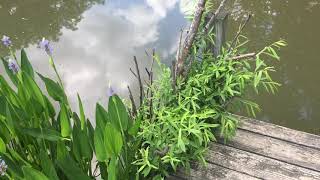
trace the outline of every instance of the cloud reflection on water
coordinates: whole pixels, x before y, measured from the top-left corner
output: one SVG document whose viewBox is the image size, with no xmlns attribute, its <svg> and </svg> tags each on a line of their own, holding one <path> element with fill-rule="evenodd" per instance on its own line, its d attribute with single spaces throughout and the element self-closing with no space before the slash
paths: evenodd
<svg viewBox="0 0 320 180">
<path fill-rule="evenodd" d="M 133 90 L 137 91 L 136 81 L 129 72 L 129 68 L 133 66 L 132 56 L 137 55 L 141 68 L 148 67 L 150 63 L 150 58 L 145 57 L 145 49 L 149 50 L 154 47 L 159 46 L 158 53 L 167 56 L 175 51 L 175 42 L 172 41 L 172 36 L 178 37 L 180 27 L 170 27 L 171 36 L 161 36 L 162 21 L 170 21 L 168 13 L 176 8 L 177 1 L 161 1 L 147 0 L 146 3 L 136 3 L 124 8 L 114 8 L 113 4 L 108 4 L 95 6 L 83 14 L 83 19 L 77 26 L 77 30 L 73 31 L 65 28 L 62 29 L 62 35 L 57 42 L 53 43 L 55 50 L 55 59 L 60 73 L 65 84 L 66 92 L 74 108 L 77 109 L 76 94 L 78 93 L 82 96 L 85 106 L 91 119 L 94 117 L 94 108 L 97 101 L 106 104 L 106 92 L 109 82 L 118 93 L 124 97 L 128 96 L 126 85 L 132 86 Z M 28 49 L 30 58 L 37 69 L 41 72 L 52 77 L 54 73 L 49 68 L 47 57 L 34 46 Z M 160 35 L 161 37 L 161 44 L 158 43 Z M 182 14 L 180 21 L 184 23 Z"/>
</svg>

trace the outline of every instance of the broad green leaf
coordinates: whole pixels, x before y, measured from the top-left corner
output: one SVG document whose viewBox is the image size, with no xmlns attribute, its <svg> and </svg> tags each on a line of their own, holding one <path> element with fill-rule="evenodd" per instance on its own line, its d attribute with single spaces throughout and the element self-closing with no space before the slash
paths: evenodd
<svg viewBox="0 0 320 180">
<path fill-rule="evenodd" d="M 44 96 L 45 101 L 47 105 L 49 115 L 53 120 L 56 114 L 55 110 L 52 104 L 46 96 Z"/>
<path fill-rule="evenodd" d="M 72 135 L 73 133 L 73 145 L 74 153 L 77 158 L 77 160 L 80 160 L 84 158 L 91 160 L 92 158 L 93 152 L 91 151 L 91 147 L 89 143 L 89 137 L 86 131 L 87 130 L 81 130 L 81 129 L 78 125 L 74 125 Z"/>
<path fill-rule="evenodd" d="M 106 160 L 107 160 L 108 157 L 107 152 L 105 148 L 104 141 L 103 129 L 99 128 L 101 127 L 96 127 L 95 131 L 94 132 L 94 141 L 95 153 L 98 161 L 102 162 Z"/>
<path fill-rule="evenodd" d="M 8 103 L 6 103 L 6 123 L 8 128 L 10 132 L 13 136 L 17 136 L 16 135 L 15 129 L 13 121 L 9 107 Z"/>
<path fill-rule="evenodd" d="M 88 132 L 89 140 L 90 145 L 93 150 L 94 150 L 94 131 L 95 131 L 90 121 L 87 119 Z"/>
<path fill-rule="evenodd" d="M 6 100 L 5 96 L 0 96 L 0 115 L 5 116 L 6 116 Z"/>
<path fill-rule="evenodd" d="M 62 137 L 66 137 L 70 136 L 72 130 L 71 127 L 70 119 L 68 114 L 67 111 L 65 104 L 61 103 L 60 106 L 61 109 L 60 114 L 60 121 L 61 133 Z"/>
<path fill-rule="evenodd" d="M 106 124 L 107 123 L 109 118 L 108 119 L 108 114 L 106 110 L 98 103 L 96 105 L 96 127 L 104 128 Z"/>
<path fill-rule="evenodd" d="M 42 80 L 45 84 L 48 94 L 55 100 L 61 102 L 64 100 L 66 100 L 66 97 L 64 91 L 59 84 L 52 80 L 46 77 L 45 77 L 39 73 L 38 74 L 38 75 Z"/>
<path fill-rule="evenodd" d="M 7 100 L 13 104 L 18 106 L 20 103 L 16 93 L 7 82 L 4 77 L 0 74 L 0 84 L 1 90 L 3 94 L 7 99 Z"/>
<path fill-rule="evenodd" d="M 110 163 L 109 161 L 108 170 L 108 180 L 117 180 L 117 158 L 114 156 L 112 156 Z"/>
<path fill-rule="evenodd" d="M 23 85 L 34 98 L 36 100 L 44 107 L 46 107 L 46 105 L 45 101 L 43 97 L 43 95 L 40 89 L 36 83 L 27 73 L 23 72 L 22 73 Z"/>
<path fill-rule="evenodd" d="M 25 105 L 26 107 L 26 102 L 29 101 L 29 100 L 31 97 L 30 93 L 28 93 L 27 89 L 24 87 L 22 82 L 19 82 L 18 85 L 18 96 L 21 101 L 24 107 Z"/>
<path fill-rule="evenodd" d="M 100 171 L 101 175 L 101 178 L 105 180 L 108 180 L 108 171 L 107 173 L 108 168 L 106 163 L 104 162 L 98 162 L 100 169 L 101 173 Z"/>
<path fill-rule="evenodd" d="M 31 128 L 24 128 L 20 130 L 22 131 L 21 132 L 28 135 L 33 137 L 47 140 L 52 141 L 57 141 L 65 139 L 60 135 L 60 133 L 54 130 L 49 129 Z"/>
<path fill-rule="evenodd" d="M 9 130 L 8 130 L 7 126 L 4 121 L 0 121 L 0 136 L 3 140 L 5 144 L 8 144 L 9 143 L 11 139 L 11 135 Z"/>
<path fill-rule="evenodd" d="M 57 155 L 57 159 L 64 159 L 66 155 L 67 157 L 69 154 L 64 141 L 57 141 L 57 153 L 56 151 Z"/>
<path fill-rule="evenodd" d="M 8 62 L 3 58 L 1 58 L 4 66 L 4 68 L 7 74 L 14 85 L 17 86 L 19 81 L 19 80 L 16 74 L 15 74 L 9 69 Z"/>
<path fill-rule="evenodd" d="M 17 161 L 16 162 L 13 158 L 12 160 L 11 154 L 10 156 L 9 153 L 4 153 L 6 154 L 1 154 L 1 159 L 2 159 L 6 162 L 6 166 L 7 165 L 9 169 L 6 170 L 11 173 L 9 174 L 11 175 L 13 179 L 19 179 L 17 180 L 23 179 L 23 173 L 21 168 L 22 164 Z"/>
<path fill-rule="evenodd" d="M 44 175 L 44 174 L 37 170 L 27 166 L 23 166 L 22 169 L 24 176 L 24 180 L 49 180 L 49 178 Z"/>
<path fill-rule="evenodd" d="M 5 153 L 6 151 L 6 145 L 2 138 L 0 136 L 0 153 Z"/>
<path fill-rule="evenodd" d="M 48 152 L 45 152 L 42 148 L 40 151 L 40 162 L 43 173 L 49 178 L 51 179 L 49 180 L 59 180 L 59 179 L 56 172 L 54 165 L 50 159 L 47 153 Z"/>
<path fill-rule="evenodd" d="M 123 131 L 127 130 L 129 117 L 125 106 L 120 98 L 116 95 L 113 96 L 109 98 L 108 111 L 111 124 L 113 124 L 119 131 Z"/>
<path fill-rule="evenodd" d="M 64 156 L 63 158 L 59 158 L 57 161 L 57 163 L 62 172 L 66 175 L 69 180 L 91 180 L 82 170 L 77 164 L 71 156 Z"/>
<path fill-rule="evenodd" d="M 23 71 L 29 75 L 30 77 L 34 79 L 34 73 L 33 68 L 28 58 L 24 49 L 22 49 L 21 52 L 21 67 L 22 71 Z"/>
<path fill-rule="evenodd" d="M 107 154 L 114 155 L 112 156 L 117 156 L 120 154 L 123 143 L 122 137 L 120 132 L 111 124 L 107 124 L 105 128 L 104 135 L 104 140 L 105 148 L 107 152 Z"/>
<path fill-rule="evenodd" d="M 81 129 L 82 131 L 84 129 L 85 125 L 85 115 L 81 99 L 79 95 L 80 94 L 77 95 L 78 99 L 79 107 L 80 115 Z"/>
</svg>

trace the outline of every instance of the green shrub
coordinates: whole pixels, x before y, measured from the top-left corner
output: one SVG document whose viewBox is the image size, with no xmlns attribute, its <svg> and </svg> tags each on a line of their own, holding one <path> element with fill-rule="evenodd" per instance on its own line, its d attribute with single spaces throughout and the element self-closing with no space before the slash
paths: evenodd
<svg viewBox="0 0 320 180">
<path fill-rule="evenodd" d="M 211 50 L 207 48 L 213 45 L 213 35 L 209 36 L 199 34 L 193 46 L 193 50 L 190 54 L 187 69 L 183 76 L 179 76 L 175 87 L 171 86 L 174 81 L 171 70 L 158 61 L 160 68 L 160 76 L 146 91 L 153 95 L 147 97 L 139 111 L 141 122 L 141 130 L 137 136 L 142 138 L 142 147 L 140 151 L 139 159 L 134 163 L 145 176 L 160 178 L 166 176 L 173 170 L 175 171 L 178 167 L 184 167 L 189 169 L 191 161 L 199 161 L 205 164 L 205 159 L 204 157 L 210 141 L 215 141 L 217 136 L 227 141 L 235 135 L 238 121 L 232 112 L 238 112 L 246 109 L 249 115 L 255 116 L 255 112 L 259 110 L 259 106 L 254 102 L 246 98 L 248 91 L 253 90 L 257 93 L 262 89 L 268 92 L 274 93 L 280 85 L 272 80 L 270 73 L 275 71 L 274 67 L 267 65 L 267 61 L 273 59 L 280 60 L 276 52 L 279 48 L 286 45 L 285 41 L 280 40 L 245 58 L 240 58 L 239 54 L 246 54 L 246 50 L 244 47 L 248 40 L 242 41 L 243 37 L 237 38 L 233 48 L 223 49 L 221 54 L 217 58 L 212 54 Z"/>
</svg>

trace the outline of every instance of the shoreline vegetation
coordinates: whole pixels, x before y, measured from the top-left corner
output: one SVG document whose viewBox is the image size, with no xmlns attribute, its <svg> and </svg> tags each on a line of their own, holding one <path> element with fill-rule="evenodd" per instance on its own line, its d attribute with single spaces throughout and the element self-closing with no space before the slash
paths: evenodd
<svg viewBox="0 0 320 180">
<path fill-rule="evenodd" d="M 128 89 L 130 105 L 126 106 L 111 86 L 107 93 L 109 100 L 108 106 L 104 107 L 97 102 L 96 109 L 96 127 L 93 126 L 85 114 L 81 99 L 78 94 L 79 114 L 71 108 L 64 90 L 64 86 L 54 62 L 54 51 L 49 41 L 43 38 L 39 45 L 49 56 L 49 65 L 55 71 L 57 80 L 51 79 L 42 75 L 34 70 L 24 49 L 21 50 L 21 60 L 17 59 L 15 52 L 11 49 L 12 43 L 9 37 L 3 35 L 2 42 L 11 52 L 11 56 L 2 58 L 3 66 L 14 88 L 1 73 L 0 78 L 0 177 L 6 179 L 21 179 L 32 180 L 59 179 L 82 180 L 99 178 L 111 180 L 121 179 L 163 179 L 180 168 L 188 170 L 191 166 L 191 162 L 197 161 L 205 165 L 205 156 L 210 142 L 222 137 L 226 142 L 235 135 L 239 119 L 232 114 L 246 109 L 249 115 L 254 116 L 259 107 L 255 102 L 247 99 L 245 95 L 253 90 L 257 93 L 264 90 L 273 94 L 280 85 L 272 80 L 270 75 L 275 69 L 267 63 L 273 59 L 280 60 L 276 51 L 287 44 L 282 40 L 271 44 L 262 49 L 255 52 L 247 52 L 245 47 L 249 40 L 241 34 L 251 17 L 250 13 L 232 40 L 224 45 L 219 55 L 213 53 L 212 49 L 215 45 L 214 23 L 218 14 L 224 10 L 227 0 L 222 0 L 215 11 L 206 6 L 206 0 L 199 0 L 195 8 L 190 27 L 184 39 L 180 38 L 176 61 L 172 61 L 172 68 L 162 64 L 154 49 L 152 53 L 152 65 L 148 68 L 139 67 L 136 57 L 132 58 L 136 67 L 129 70 L 136 78 L 139 85 L 139 102 L 136 102 L 129 85 Z M 44 82 L 48 96 L 39 87 L 34 79 L 39 78 Z M 142 73 L 147 73 L 148 77 L 147 82 L 143 84 Z M 55 109 L 52 102 L 58 103 L 59 107 Z M 160 77 L 154 80 L 154 74 Z M 160 68 L 154 68 L 157 64 Z"/>
</svg>

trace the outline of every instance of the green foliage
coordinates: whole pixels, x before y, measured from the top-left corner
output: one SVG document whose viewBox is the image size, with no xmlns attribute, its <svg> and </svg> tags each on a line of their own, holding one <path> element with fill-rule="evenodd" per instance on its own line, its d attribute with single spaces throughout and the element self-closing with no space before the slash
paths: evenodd
<svg viewBox="0 0 320 180">
<path fill-rule="evenodd" d="M 268 60 L 274 59 L 279 60 L 278 49 L 287 44 L 283 41 L 278 41 L 260 50 L 253 56 L 245 58 L 234 58 L 247 51 L 244 47 L 248 41 L 241 35 L 234 43 L 228 44 L 219 56 L 214 56 L 210 49 L 214 44 L 214 37 L 211 31 L 207 34 L 198 34 L 185 64 L 185 73 L 174 81 L 171 70 L 160 62 L 158 58 L 154 57 L 160 66 L 158 74 L 159 78 L 153 81 L 145 89 L 146 96 L 135 116 L 130 115 L 122 100 L 116 95 L 110 96 L 107 108 L 97 103 L 95 117 L 96 129 L 86 117 L 81 98 L 78 94 L 79 115 L 71 109 L 62 82 L 51 56 L 49 62 L 56 74 L 58 81 L 53 80 L 35 72 L 24 50 L 21 51 L 21 57 L 20 61 L 13 57 L 17 61 L 20 71 L 16 73 L 11 71 L 8 67 L 8 62 L 7 58 L 1 58 L 11 83 L 0 74 L 0 157 L 7 163 L 8 167 L 5 178 L 18 179 L 93 179 L 99 176 L 103 179 L 115 180 L 120 179 L 162 179 L 180 167 L 190 168 L 192 161 L 199 161 L 205 164 L 205 154 L 210 142 L 222 138 L 228 140 L 234 136 L 239 120 L 232 114 L 246 109 L 249 114 L 254 116 L 259 107 L 256 103 L 248 98 L 247 94 L 253 91 L 258 93 L 262 90 L 274 93 L 280 85 L 272 80 L 270 74 L 276 69 L 267 64 Z M 36 82 L 37 77 L 44 82 L 47 93 L 43 92 Z M 59 105 L 55 109 L 52 101 Z M 199 32 L 202 32 L 203 20 Z"/>
<path fill-rule="evenodd" d="M 19 65 L 20 69 L 18 73 L 13 73 L 8 67 L 8 63 L 6 59 L 2 58 L 8 76 L 15 87 L 11 87 L 4 77 L 0 74 L 0 157 L 4 159 L 8 166 L 6 177 L 14 179 L 93 179 L 97 177 L 100 170 L 102 179 L 131 179 L 136 176 L 137 167 L 131 164 L 135 159 L 135 155 L 138 150 L 140 143 L 136 137 L 140 122 L 135 123 L 130 119 L 126 108 L 119 97 L 116 95 L 111 96 L 107 112 L 101 105 L 97 104 L 96 117 L 97 127 L 94 129 L 90 121 L 86 119 L 82 102 L 78 94 L 79 111 L 80 116 L 71 109 L 61 81 L 57 82 L 38 73 L 35 73 L 24 50 L 22 50 Z M 41 90 L 35 80 L 35 78 L 39 78 L 44 82 L 49 97 Z M 60 105 L 55 110 L 51 100 L 55 101 Z M 94 171 L 92 169 L 94 164 L 97 164 Z M 53 59 L 50 57 L 50 61 L 54 65 Z M 92 160 L 95 155 L 97 161 Z M 60 79 L 58 73 L 56 78 Z"/>
<path fill-rule="evenodd" d="M 133 163 L 139 167 L 139 173 L 141 173 L 146 177 L 162 177 L 167 176 L 171 169 L 175 171 L 178 167 L 190 168 L 190 162 L 196 160 L 205 163 L 204 157 L 210 141 L 215 141 L 217 137 L 222 138 L 226 141 L 232 138 L 235 134 L 238 124 L 238 120 L 232 113 L 241 112 L 246 109 L 249 115 L 255 116 L 256 111 L 260 110 L 258 105 L 255 102 L 248 99 L 248 93 L 253 91 L 257 93 L 261 90 L 274 93 L 280 85 L 271 78 L 270 74 L 276 70 L 265 62 L 273 59 L 280 60 L 276 50 L 287 44 L 281 40 L 270 45 L 259 51 L 252 56 L 245 58 L 234 58 L 241 54 L 247 53 L 245 47 L 247 40 L 241 35 L 232 46 L 227 43 L 227 47 L 230 51 L 223 49 L 221 55 L 215 57 L 210 49 L 214 44 L 214 36 L 210 33 L 212 35 L 205 35 L 199 34 L 186 63 L 186 68 L 183 76 L 177 78 L 177 84 L 174 91 L 172 84 L 171 70 L 159 62 L 160 70 L 160 77 L 146 90 L 154 94 L 146 99 L 139 111 L 139 118 L 141 118 L 141 131 L 137 134 L 142 140 L 142 147 L 138 156 L 138 160 Z"/>
</svg>

